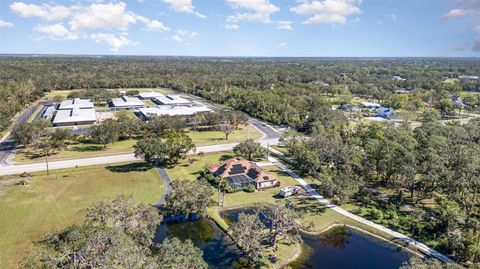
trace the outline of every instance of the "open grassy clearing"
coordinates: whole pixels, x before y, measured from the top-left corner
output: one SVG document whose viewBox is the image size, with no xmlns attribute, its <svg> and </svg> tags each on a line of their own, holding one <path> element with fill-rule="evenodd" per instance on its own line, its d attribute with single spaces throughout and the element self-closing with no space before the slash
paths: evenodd
<svg viewBox="0 0 480 269">
<path fill-rule="evenodd" d="M 71 141 L 67 147 L 67 148 L 49 157 L 50 161 L 82 158 L 129 153 L 133 152 L 133 147 L 136 143 L 137 139 L 131 139 L 114 142 L 114 144 L 110 144 L 105 148 L 100 144 L 75 142 L 76 141 Z M 261 133 L 250 125 L 246 125 L 239 128 L 231 133 L 228 140 L 225 140 L 223 132 L 219 131 L 207 131 L 189 132 L 190 136 L 197 147 L 210 145 L 236 143 L 243 141 L 248 137 L 255 139 L 261 138 Z M 44 162 L 44 157 L 43 152 L 30 148 L 19 149 L 14 156 L 13 161 L 20 164 L 23 163 L 27 163 Z"/>
<path fill-rule="evenodd" d="M 81 221 L 84 214 L 82 210 L 97 201 L 122 195 L 132 196 L 136 202 L 150 204 L 159 199 L 163 191 L 162 181 L 156 170 L 146 166 L 142 163 L 125 163 L 86 167 L 79 169 L 67 169 L 51 172 L 51 176 L 46 176 L 45 172 L 35 173 L 31 177 L 27 186 L 6 183 L 15 180 L 13 176 L 0 178 L 0 268 L 17 268 L 24 254 L 32 247 L 32 241 L 41 239 L 44 233 L 52 229 L 58 229 Z"/>
</svg>

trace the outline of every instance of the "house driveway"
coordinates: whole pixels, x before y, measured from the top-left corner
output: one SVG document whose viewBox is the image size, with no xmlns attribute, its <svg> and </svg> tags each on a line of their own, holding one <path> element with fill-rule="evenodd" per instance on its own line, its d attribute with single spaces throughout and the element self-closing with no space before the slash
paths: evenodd
<svg viewBox="0 0 480 269">
<path fill-rule="evenodd" d="M 171 184 L 171 180 L 167 173 L 163 167 L 156 167 L 157 170 L 161 177 L 163 181 L 163 185 L 165 186 L 165 190 L 160 198 L 154 205 L 154 206 L 158 208 L 162 206 L 165 202 L 165 199 L 167 195 L 171 193 L 172 189 Z"/>
</svg>

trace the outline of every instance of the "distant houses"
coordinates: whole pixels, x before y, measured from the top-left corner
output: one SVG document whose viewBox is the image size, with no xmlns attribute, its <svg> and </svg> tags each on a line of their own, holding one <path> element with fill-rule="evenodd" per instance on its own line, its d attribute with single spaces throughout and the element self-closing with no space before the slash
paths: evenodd
<svg viewBox="0 0 480 269">
<path fill-rule="evenodd" d="M 479 78 L 479 76 L 471 75 L 462 75 L 457 78 L 461 79 L 476 80 L 480 79 Z"/>
<path fill-rule="evenodd" d="M 400 77 L 402 76 L 395 75 L 397 76 L 393 76 L 393 80 L 401 82 L 406 80 L 407 79 Z"/>
<path fill-rule="evenodd" d="M 124 96 L 120 98 L 113 98 L 110 102 L 111 107 L 121 110 L 133 110 L 141 108 L 146 107 L 145 103 L 138 98 L 136 97 L 132 97 Z"/>
<path fill-rule="evenodd" d="M 257 189 L 261 189 L 275 186 L 280 182 L 273 175 L 263 170 L 254 163 L 242 158 L 236 157 L 221 162 L 218 164 L 214 164 L 208 167 L 209 172 L 216 177 L 224 179 L 233 190 L 239 190 L 249 186 L 253 186 Z"/>
<path fill-rule="evenodd" d="M 53 120 L 53 126 L 64 126 L 85 125 L 95 123 L 97 119 L 96 117 L 96 113 L 94 109 L 94 104 L 88 99 L 81 99 L 77 98 L 75 99 L 62 101 L 55 112 L 48 108 L 44 113 L 45 117 L 48 117 L 50 113 L 55 113 Z"/>
<path fill-rule="evenodd" d="M 389 108 L 381 107 L 376 110 L 377 117 L 385 118 L 386 119 L 390 119 L 394 117 L 394 112 L 393 108 Z"/>
<path fill-rule="evenodd" d="M 376 109 L 381 108 L 381 105 L 377 103 L 371 102 L 362 102 L 362 107 L 368 109 Z"/>
</svg>

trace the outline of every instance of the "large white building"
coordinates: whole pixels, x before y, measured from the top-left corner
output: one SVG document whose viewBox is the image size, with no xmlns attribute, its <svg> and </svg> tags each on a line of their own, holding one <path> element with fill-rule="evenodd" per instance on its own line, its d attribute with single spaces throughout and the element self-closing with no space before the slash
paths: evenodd
<svg viewBox="0 0 480 269">
<path fill-rule="evenodd" d="M 147 119 L 152 116 L 183 116 L 192 115 L 198 113 L 203 113 L 212 112 L 212 109 L 203 105 L 199 103 L 193 103 L 193 104 L 186 106 L 160 105 L 156 107 L 141 108 L 139 110 L 143 117 Z"/>
<path fill-rule="evenodd" d="M 136 109 L 140 108 L 145 107 L 145 105 L 139 98 L 135 97 L 132 97 L 124 96 L 120 98 L 114 98 L 111 100 L 111 104 L 114 108 L 121 109 Z"/>
<path fill-rule="evenodd" d="M 96 111 L 95 113 L 93 102 L 87 99 L 81 99 L 77 98 L 72 100 L 66 100 L 61 102 L 57 109 L 52 123 L 56 126 L 62 126 L 83 125 L 92 124 L 96 122 Z"/>
<path fill-rule="evenodd" d="M 153 98 L 153 101 L 160 105 L 190 105 L 192 102 L 188 100 L 177 95 L 167 95 L 165 96 L 157 97 Z"/>
<path fill-rule="evenodd" d="M 143 100 L 147 100 L 157 98 L 161 98 L 165 97 L 165 95 L 157 92 L 151 91 L 149 92 L 141 92 L 138 94 L 139 98 Z"/>
</svg>

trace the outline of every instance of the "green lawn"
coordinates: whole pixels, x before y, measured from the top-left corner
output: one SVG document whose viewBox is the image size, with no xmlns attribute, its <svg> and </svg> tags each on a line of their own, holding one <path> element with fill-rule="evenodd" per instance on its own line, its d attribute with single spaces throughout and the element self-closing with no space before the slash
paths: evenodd
<svg viewBox="0 0 480 269">
<path fill-rule="evenodd" d="M 234 130 L 229 136 L 226 140 L 224 133 L 220 131 L 206 131 L 190 132 L 189 134 L 193 141 L 195 145 L 200 146 L 221 144 L 225 144 L 241 142 L 248 138 L 257 139 L 261 138 L 262 134 L 254 127 L 249 124 L 247 125 L 241 125 L 238 130 Z"/>
<path fill-rule="evenodd" d="M 54 155 L 50 156 L 49 159 L 51 161 L 67 159 L 85 158 L 97 156 L 117 154 L 132 152 L 133 150 L 132 148 L 136 141 L 132 139 L 130 140 L 119 141 L 115 143 L 107 145 L 105 149 L 103 145 L 97 144 L 70 142 L 66 149 L 59 152 L 54 153 Z M 14 157 L 14 161 L 18 163 L 32 163 L 45 161 L 42 153 L 31 148 L 27 148 L 18 150 Z"/>
<path fill-rule="evenodd" d="M 71 142 L 66 149 L 56 153 L 48 158 L 51 161 L 58 160 L 82 158 L 128 153 L 133 152 L 133 146 L 137 142 L 134 138 L 129 140 L 118 141 L 113 144 L 109 144 L 105 149 L 103 145 L 98 144 Z M 247 136 L 256 139 L 261 137 L 260 132 L 250 125 L 242 126 L 237 130 L 233 131 L 230 135 L 228 140 L 225 140 L 223 132 L 216 131 L 189 132 L 189 134 L 196 146 L 202 146 L 220 144 L 234 143 L 243 141 Z M 13 159 L 15 163 L 28 163 L 43 162 L 44 158 L 42 153 L 31 148 L 27 148 L 18 150 Z"/>
<path fill-rule="evenodd" d="M 3 178 L 0 182 L 0 235 L 0 268 L 16 268 L 23 256 L 32 246 L 32 241 L 40 239 L 45 232 L 52 229 L 58 229 L 81 221 L 85 212 L 81 211 L 96 201 L 121 195 L 131 196 L 138 202 L 150 204 L 159 199 L 163 191 L 162 181 L 156 170 L 144 167 L 142 163 L 135 163 L 131 164 L 123 164 L 83 167 L 76 172 L 72 169 L 59 170 L 48 176 L 43 173 L 34 173 L 27 186 L 5 184 L 10 179 L 14 179 L 14 177 Z"/>
</svg>

